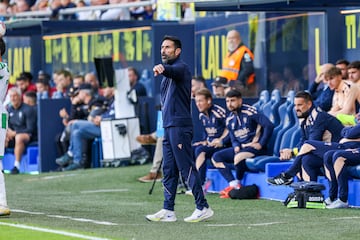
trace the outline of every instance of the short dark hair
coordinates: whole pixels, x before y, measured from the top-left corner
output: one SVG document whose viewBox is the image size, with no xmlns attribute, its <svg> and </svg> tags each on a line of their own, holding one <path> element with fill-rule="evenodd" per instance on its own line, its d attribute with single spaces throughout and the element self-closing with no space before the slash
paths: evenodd
<svg viewBox="0 0 360 240">
<path fill-rule="evenodd" d="M 49 79 L 45 78 L 38 78 L 36 82 L 36 83 L 40 83 L 46 86 L 50 86 Z"/>
<path fill-rule="evenodd" d="M 240 91 L 236 89 L 231 89 L 230 91 L 226 93 L 226 98 L 230 98 L 234 97 L 238 98 L 242 98 L 242 95 Z"/>
<path fill-rule="evenodd" d="M 30 98 L 34 100 L 35 100 L 36 103 L 37 96 L 35 91 L 28 91 L 24 93 L 25 96 Z"/>
<path fill-rule="evenodd" d="M 348 61 L 345 59 L 340 59 L 336 61 L 335 65 L 341 64 L 345 64 L 347 67 L 349 65 L 349 61 Z"/>
<path fill-rule="evenodd" d="M 303 98 L 306 102 L 310 101 L 313 102 L 313 101 L 312 97 L 310 93 L 305 91 L 300 91 L 298 92 L 297 92 L 294 98 Z"/>
<path fill-rule="evenodd" d="M 347 65 L 347 69 L 354 68 L 360 70 L 360 61 L 353 61 L 355 62 L 351 62 L 351 63 Z"/>
<path fill-rule="evenodd" d="M 131 66 L 129 67 L 128 68 L 128 72 L 129 70 L 134 72 L 134 73 L 137 77 L 138 81 L 140 79 L 140 75 L 136 68 Z"/>
<path fill-rule="evenodd" d="M 194 80 L 201 83 L 205 86 L 206 86 L 206 82 L 203 76 L 194 76 L 193 75 L 192 80 Z"/>
<path fill-rule="evenodd" d="M 179 38 L 175 36 L 165 35 L 162 41 L 169 40 L 173 42 L 174 42 L 175 48 L 180 48 L 181 50 L 182 46 L 181 42 Z"/>
<path fill-rule="evenodd" d="M 33 77 L 33 75 L 29 72 L 25 72 L 27 71 L 23 72 L 20 74 L 20 77 L 24 78 L 30 82 L 32 81 Z"/>
<path fill-rule="evenodd" d="M 325 77 L 328 77 L 341 76 L 342 74 L 340 69 L 334 66 L 335 67 L 331 67 L 328 71 L 325 72 Z"/>
<path fill-rule="evenodd" d="M 1 56 L 3 56 L 4 55 L 6 50 L 6 46 L 5 42 L 1 36 L 0 39 L 0 48 Z"/>
<path fill-rule="evenodd" d="M 200 95 L 204 96 L 206 99 L 212 99 L 212 95 L 209 89 L 205 88 L 203 88 L 199 89 L 197 92 L 196 90 L 195 96 Z"/>
</svg>

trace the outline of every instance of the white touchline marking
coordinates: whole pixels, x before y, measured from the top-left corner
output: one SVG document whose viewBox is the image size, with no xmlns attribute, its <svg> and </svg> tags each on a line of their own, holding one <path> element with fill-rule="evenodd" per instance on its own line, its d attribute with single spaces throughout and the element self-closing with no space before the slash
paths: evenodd
<svg viewBox="0 0 360 240">
<path fill-rule="evenodd" d="M 98 190 L 87 190 L 79 192 L 81 193 L 99 193 L 114 192 L 126 192 L 130 190 L 126 189 L 100 189 Z"/>
<path fill-rule="evenodd" d="M 33 212 L 22 210 L 14 209 L 10 211 L 14 212 L 23 213 L 35 215 L 44 215 L 51 218 L 59 218 L 66 219 L 74 221 L 85 222 L 89 222 L 94 224 L 103 225 L 117 225 L 119 224 L 105 221 L 99 221 L 90 219 L 80 218 L 70 217 L 72 216 L 55 215 L 47 214 L 39 212 Z"/>
<path fill-rule="evenodd" d="M 356 216 L 352 217 L 345 217 L 331 218 L 331 220 L 344 220 L 351 219 L 349 220 L 354 219 L 359 219 L 360 217 Z"/>
<path fill-rule="evenodd" d="M 52 233 L 66 236 L 75 237 L 83 239 L 94 240 L 110 240 L 107 238 L 101 238 L 93 236 L 89 236 L 81 234 L 74 233 L 63 231 L 37 227 L 29 226 L 21 224 L 14 224 L 10 223 L 0 222 L 0 225 L 4 225 L 18 228 L 27 229 L 36 231 Z"/>
<path fill-rule="evenodd" d="M 35 178 L 28 179 L 25 181 L 33 181 L 46 180 L 50 180 L 59 178 L 68 177 L 75 176 L 78 174 L 60 174 L 62 175 L 47 176 Z"/>
<path fill-rule="evenodd" d="M 212 227 L 224 227 L 241 226 L 264 226 L 277 224 L 281 224 L 284 222 L 269 222 L 267 223 L 263 223 L 247 224 L 234 224 L 236 223 L 230 224 L 208 224 L 205 226 Z"/>
</svg>

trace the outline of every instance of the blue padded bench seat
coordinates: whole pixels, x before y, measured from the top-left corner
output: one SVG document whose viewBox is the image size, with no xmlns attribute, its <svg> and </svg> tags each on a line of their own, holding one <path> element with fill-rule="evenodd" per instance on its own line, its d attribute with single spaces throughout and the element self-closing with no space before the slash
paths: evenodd
<svg viewBox="0 0 360 240">
<path fill-rule="evenodd" d="M 26 148 L 23 155 L 21 159 L 20 167 L 19 171 L 21 172 L 19 173 L 39 173 L 38 162 L 39 151 L 37 142 L 31 142 Z M 3 160 L 3 168 L 5 172 L 10 171 L 14 166 L 15 157 L 14 154 L 14 149 L 12 148 L 6 148 Z"/>
</svg>

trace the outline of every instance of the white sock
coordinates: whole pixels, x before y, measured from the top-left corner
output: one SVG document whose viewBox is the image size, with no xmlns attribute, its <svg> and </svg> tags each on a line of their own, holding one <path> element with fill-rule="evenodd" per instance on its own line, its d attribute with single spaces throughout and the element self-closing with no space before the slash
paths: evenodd
<svg viewBox="0 0 360 240">
<path fill-rule="evenodd" d="M 71 157 L 73 157 L 73 153 L 71 151 L 67 151 L 67 154 Z"/>
<path fill-rule="evenodd" d="M 20 161 L 15 161 L 14 164 L 14 166 L 18 169 L 20 169 Z"/>
<path fill-rule="evenodd" d="M 6 192 L 5 186 L 4 175 L 1 170 L 0 172 L 0 206 L 7 207 Z"/>
<path fill-rule="evenodd" d="M 236 187 L 234 188 L 238 187 L 239 181 L 238 180 L 234 180 L 230 182 L 229 185 L 229 186 L 234 187 Z"/>
</svg>

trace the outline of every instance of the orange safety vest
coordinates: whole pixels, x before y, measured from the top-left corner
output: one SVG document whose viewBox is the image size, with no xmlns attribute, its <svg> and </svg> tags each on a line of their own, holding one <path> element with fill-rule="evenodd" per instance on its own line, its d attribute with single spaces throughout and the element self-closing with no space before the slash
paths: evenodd
<svg viewBox="0 0 360 240">
<path fill-rule="evenodd" d="M 223 62 L 223 64 L 222 69 L 219 75 L 228 79 L 228 81 L 233 81 L 237 80 L 239 71 L 240 69 L 240 65 L 245 54 L 245 52 L 249 54 L 251 59 L 254 60 L 254 56 L 252 52 L 246 46 L 242 45 L 242 46 L 238 48 L 235 52 L 232 53 L 228 53 Z M 255 81 L 255 75 L 253 72 L 246 80 L 246 85 L 250 85 L 254 83 Z"/>
</svg>

